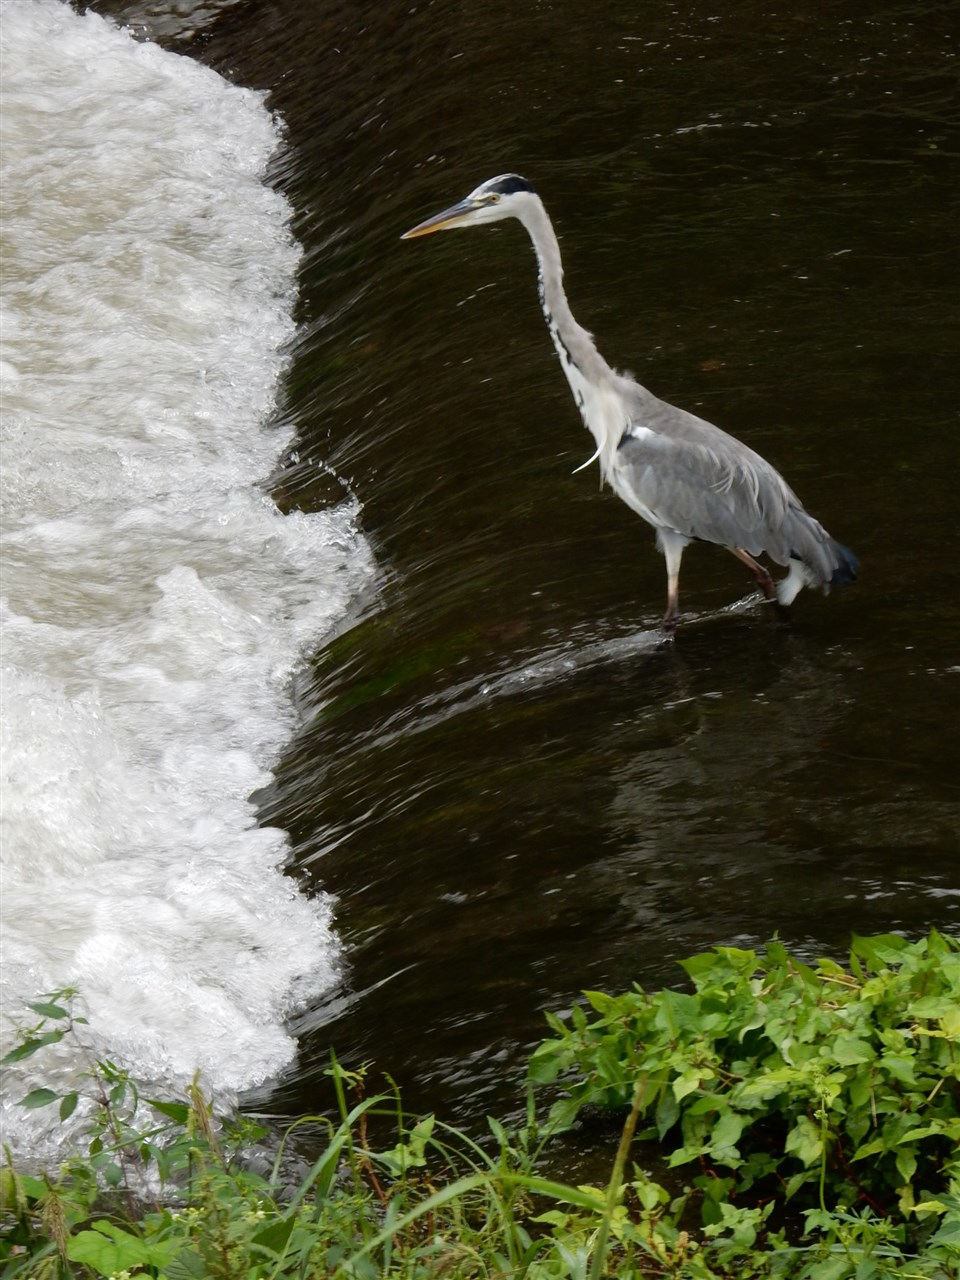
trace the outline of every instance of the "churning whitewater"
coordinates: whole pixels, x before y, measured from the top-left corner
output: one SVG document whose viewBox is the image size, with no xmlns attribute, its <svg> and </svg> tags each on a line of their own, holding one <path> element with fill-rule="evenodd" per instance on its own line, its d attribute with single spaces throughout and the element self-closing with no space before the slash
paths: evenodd
<svg viewBox="0 0 960 1280">
<path fill-rule="evenodd" d="M 250 798 L 294 728 L 288 681 L 305 649 L 340 619 L 374 572 L 351 503 L 323 514 L 282 516 L 260 486 L 288 440 L 268 426 L 290 337 L 298 250 L 288 231 L 289 207 L 262 179 L 279 134 L 261 95 L 231 86 L 209 69 L 131 37 L 94 14 L 79 16 L 58 0 L 4 0 L 2 12 L 4 105 L 3 524 L 3 1047 L 9 1049 L 24 1002 L 67 985 L 80 990 L 94 1046 L 161 1086 L 176 1087 L 200 1069 L 206 1086 L 223 1096 L 270 1077 L 290 1060 L 295 1048 L 283 1025 L 292 1006 L 334 982 L 339 954 L 328 901 L 304 899 L 281 870 L 288 850 L 283 832 L 257 828 Z M 7 1073 L 4 1138 L 36 1150 L 56 1118 L 15 1105 L 30 1082 L 63 1083 L 78 1066 L 63 1044 Z"/>
</svg>

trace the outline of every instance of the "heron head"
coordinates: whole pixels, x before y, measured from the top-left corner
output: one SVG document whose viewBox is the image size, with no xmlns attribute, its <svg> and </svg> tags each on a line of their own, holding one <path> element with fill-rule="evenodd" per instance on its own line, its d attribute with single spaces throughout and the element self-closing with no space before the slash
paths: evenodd
<svg viewBox="0 0 960 1280">
<path fill-rule="evenodd" d="M 483 183 L 462 200 L 421 222 L 403 235 L 403 239 L 413 238 L 441 230 L 490 222 L 512 217 L 520 217 L 523 209 L 530 200 L 537 198 L 533 185 L 523 178 L 515 174 L 504 174 L 491 179 Z"/>
</svg>

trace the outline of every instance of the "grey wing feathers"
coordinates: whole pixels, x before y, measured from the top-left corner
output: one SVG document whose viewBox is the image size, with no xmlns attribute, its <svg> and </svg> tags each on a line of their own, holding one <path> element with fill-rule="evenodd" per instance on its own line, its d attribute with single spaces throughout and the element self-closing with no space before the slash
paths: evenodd
<svg viewBox="0 0 960 1280">
<path fill-rule="evenodd" d="M 797 497 L 771 465 L 758 454 L 717 427 L 652 397 L 642 402 L 617 451 L 615 486 L 632 506 L 653 523 L 691 538 L 744 549 L 754 556 L 764 553 L 781 566 L 800 559 L 820 584 L 830 583 L 839 564 L 832 540 L 819 523 L 806 513 Z"/>
</svg>

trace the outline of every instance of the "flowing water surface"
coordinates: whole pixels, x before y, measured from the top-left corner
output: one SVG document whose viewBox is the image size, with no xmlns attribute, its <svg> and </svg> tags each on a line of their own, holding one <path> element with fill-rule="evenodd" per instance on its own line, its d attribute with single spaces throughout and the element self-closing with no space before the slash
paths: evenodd
<svg viewBox="0 0 960 1280">
<path fill-rule="evenodd" d="M 544 1032 L 543 1009 L 567 1009 L 583 988 L 678 983 L 676 959 L 719 942 L 753 947 L 775 934 L 807 955 L 842 954 L 851 932 L 955 930 L 960 918 L 960 552 L 956 514 L 960 373 L 955 276 L 958 157 L 955 24 L 951 5 L 838 1 L 790 11 L 753 1 L 725 5 L 430 3 L 354 4 L 251 0 L 177 20 L 173 5 L 100 5 L 242 86 L 266 91 L 286 130 L 269 172 L 302 250 L 290 367 L 281 383 L 269 463 L 255 456 L 287 521 L 345 520 L 331 541 L 343 584 L 321 645 L 296 632 L 291 650 L 308 655 L 285 694 L 300 722 L 257 758 L 274 776 L 254 793 L 262 826 L 289 834 L 266 858 L 289 858 L 291 924 L 267 909 L 261 927 L 295 952 L 304 904 L 335 900 L 332 970 L 299 996 L 299 1056 L 280 1079 L 247 1093 L 249 1106 L 291 1116 L 328 1104 L 324 1073 L 331 1045 L 349 1065 L 372 1059 L 404 1085 L 409 1108 L 438 1108 L 461 1123 L 519 1107 L 525 1054 Z M 859 584 L 824 598 L 803 592 L 785 625 L 757 600 L 734 559 L 711 546 L 688 549 L 681 584 L 682 627 L 674 646 L 657 643 L 666 583 L 650 530 L 579 466 L 592 451 L 543 328 L 529 243 L 517 223 L 400 243 L 400 233 L 490 176 L 511 169 L 536 182 L 559 231 L 572 307 L 607 357 L 663 396 L 729 429 L 777 464 L 814 514 L 863 561 Z M 262 227 L 250 226 L 229 247 L 233 279 L 208 306 L 207 322 L 265 271 Z M 284 576 L 267 560 L 256 606 L 283 615 Z M 255 555 L 240 516 L 220 540 L 214 559 Z M 215 521 L 226 500 L 198 457 L 189 470 Z M 253 440 L 263 407 L 233 420 L 233 431 Z M 198 612 L 185 597 L 175 615 L 193 629 Z M 218 743 L 244 736 L 242 708 Z M 215 656 L 196 683 L 225 677 Z M 118 593 L 143 589 L 129 565 Z M 169 963 L 170 939 L 143 945 Z M 298 576 L 295 599 L 305 608 L 312 587 Z M 128 687 L 145 688 L 131 659 Z M 219 865 L 235 862 L 215 839 Z"/>
<path fill-rule="evenodd" d="M 958 169 L 955 39 L 948 6 L 831 4 L 794 12 L 754 3 L 672 5 L 462 4 L 444 0 L 429 5 L 325 6 L 323 19 L 296 4 L 244 7 L 213 36 L 204 56 L 246 83 L 269 88 L 291 131 L 276 179 L 294 205 L 305 250 L 300 339 L 286 407 L 299 439 L 276 484 L 288 509 L 324 500 L 317 465 L 327 463 L 363 502 L 362 524 L 387 578 L 366 616 L 318 653 L 298 691 L 304 724 L 263 804 L 264 819 L 290 830 L 302 884 L 332 892 L 349 962 L 346 981 L 303 1019 L 300 1063 L 278 1100 L 292 1112 L 316 1097 L 330 1044 L 352 1062 L 373 1059 L 409 1087 L 411 1105 L 440 1106 L 459 1117 L 517 1105 L 525 1049 L 543 1034 L 542 1010 L 568 1007 L 582 988 L 678 982 L 677 958 L 716 943 L 758 944 L 775 933 L 807 954 L 842 953 L 851 932 L 956 928 L 960 906 L 960 624 L 955 483 L 960 372 L 954 264 Z M 577 465 L 592 453 L 541 322 L 530 243 L 516 223 L 399 243 L 398 232 L 507 169 L 535 180 L 559 230 L 572 306 L 608 356 L 662 395 L 725 426 L 773 460 L 824 524 L 863 558 L 861 582 L 828 598 L 801 595 L 785 628 L 754 597 L 733 558 L 707 546 L 687 551 L 681 587 L 686 621 L 672 650 L 656 643 L 666 584 L 650 531 Z"/>
</svg>

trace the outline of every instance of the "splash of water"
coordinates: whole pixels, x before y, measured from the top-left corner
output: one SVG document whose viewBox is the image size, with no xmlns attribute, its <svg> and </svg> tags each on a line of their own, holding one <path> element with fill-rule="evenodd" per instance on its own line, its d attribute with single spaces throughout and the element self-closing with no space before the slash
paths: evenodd
<svg viewBox="0 0 960 1280">
<path fill-rule="evenodd" d="M 293 727 L 288 681 L 305 648 L 339 620 L 374 570 L 351 503 L 322 514 L 282 516 L 258 485 L 287 441 L 268 426 L 290 336 L 298 250 L 288 231 L 288 206 L 261 181 L 279 132 L 260 95 L 234 87 L 195 62 L 135 40 L 92 13 L 81 17 L 56 0 L 4 4 L 4 79 L 3 626 L 3 1041 L 24 1001 L 69 984 L 82 990 L 94 1044 L 153 1080 L 175 1085 L 200 1068 L 208 1085 L 222 1094 L 263 1080 L 284 1067 L 295 1049 L 283 1023 L 292 1006 L 335 980 L 339 955 L 327 899 L 306 900 L 284 874 L 285 834 L 257 828 L 249 799 Z M 8 1080 L 6 1137 L 35 1147 L 39 1134 L 16 1105 L 30 1069 L 66 1079 L 76 1067 L 65 1050 L 53 1061 L 48 1053 Z"/>
</svg>

